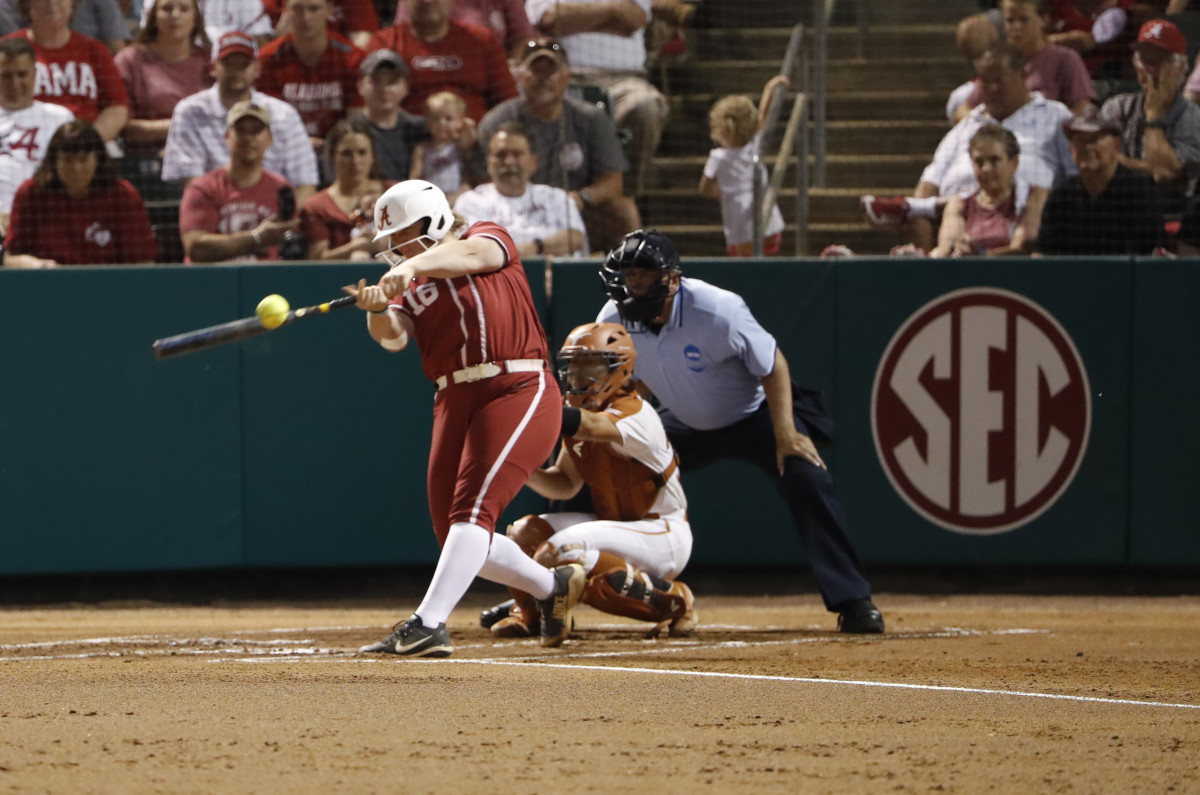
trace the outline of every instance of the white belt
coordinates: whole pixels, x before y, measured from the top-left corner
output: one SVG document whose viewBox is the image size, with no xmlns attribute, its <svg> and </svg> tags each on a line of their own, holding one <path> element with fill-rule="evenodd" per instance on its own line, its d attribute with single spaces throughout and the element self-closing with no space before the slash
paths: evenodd
<svg viewBox="0 0 1200 795">
<path fill-rule="evenodd" d="M 466 367 L 435 379 L 438 390 L 444 389 L 451 382 L 456 384 L 484 380 L 506 373 L 527 372 L 538 372 L 546 369 L 545 361 L 541 359 L 520 359 L 491 363 L 485 363 Z"/>
</svg>

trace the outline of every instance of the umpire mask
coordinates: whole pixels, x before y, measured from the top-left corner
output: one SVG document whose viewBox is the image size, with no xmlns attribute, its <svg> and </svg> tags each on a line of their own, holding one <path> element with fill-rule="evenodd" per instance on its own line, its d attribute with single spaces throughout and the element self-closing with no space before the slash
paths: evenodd
<svg viewBox="0 0 1200 795">
<path fill-rule="evenodd" d="M 627 235 L 608 255 L 600 270 L 606 293 L 615 303 L 623 321 L 641 324 L 656 332 L 661 328 L 665 305 L 671 294 L 671 282 L 681 271 L 679 258 L 670 239 L 656 231 L 638 230 Z M 623 272 L 629 268 L 636 268 L 659 273 L 660 277 L 641 296 L 632 295 Z"/>
</svg>

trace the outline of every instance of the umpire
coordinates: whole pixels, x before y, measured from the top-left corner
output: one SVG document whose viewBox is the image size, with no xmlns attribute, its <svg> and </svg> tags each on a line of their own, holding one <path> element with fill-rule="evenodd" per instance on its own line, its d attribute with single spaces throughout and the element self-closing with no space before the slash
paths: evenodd
<svg viewBox="0 0 1200 795">
<path fill-rule="evenodd" d="M 838 627 L 842 633 L 883 633 L 884 618 L 871 599 L 871 589 L 844 528 L 844 520 L 829 473 L 814 442 L 831 443 L 834 425 L 816 393 L 794 387 L 786 360 L 773 337 L 758 324 L 741 296 L 682 274 L 679 259 L 669 238 L 657 232 L 638 230 L 626 236 L 609 254 L 600 271 L 610 299 L 597 316 L 597 322 L 622 322 L 632 335 L 637 354 L 634 376 L 659 399 L 662 418 L 685 473 L 726 457 L 746 460 L 769 474 L 789 506 L 828 610 L 839 613 Z"/>
</svg>

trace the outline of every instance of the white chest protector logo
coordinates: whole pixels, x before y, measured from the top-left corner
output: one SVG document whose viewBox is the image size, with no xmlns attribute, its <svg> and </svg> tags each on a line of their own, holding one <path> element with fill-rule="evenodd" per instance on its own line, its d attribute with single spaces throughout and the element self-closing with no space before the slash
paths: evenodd
<svg viewBox="0 0 1200 795">
<path fill-rule="evenodd" d="M 1089 384 L 1083 362 L 1071 338 L 1053 316 L 1027 298 L 1004 289 L 967 288 L 940 296 L 913 313 L 893 336 L 878 367 L 872 392 L 871 421 L 877 455 L 893 487 L 914 510 L 935 524 L 956 532 L 984 535 L 1011 530 L 1029 522 L 1053 505 L 1073 480 L 1087 448 L 1091 421 Z"/>
</svg>

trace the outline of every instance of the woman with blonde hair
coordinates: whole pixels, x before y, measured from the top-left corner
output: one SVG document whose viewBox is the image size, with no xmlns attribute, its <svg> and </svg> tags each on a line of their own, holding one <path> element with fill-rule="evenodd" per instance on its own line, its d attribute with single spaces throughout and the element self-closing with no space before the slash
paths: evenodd
<svg viewBox="0 0 1200 795">
<path fill-rule="evenodd" d="M 709 122 L 711 138 L 719 147 L 711 150 L 698 188 L 702 196 L 720 199 L 723 224 L 728 256 L 747 257 L 753 254 L 754 171 L 753 156 L 770 101 L 776 89 L 789 86 L 788 78 L 780 75 L 767 82 L 757 109 L 748 97 L 738 95 L 728 96 L 718 100 L 710 111 Z M 784 221 L 777 205 L 773 205 L 764 232 L 764 254 L 777 254 L 781 250 Z"/>
<path fill-rule="evenodd" d="M 476 222 L 459 235 L 460 223 L 441 190 L 425 180 L 407 180 L 388 189 L 375 204 L 376 236 L 387 247 L 377 256 L 392 268 L 373 286 L 364 279 L 343 289 L 357 297 L 357 306 L 365 312 L 368 334 L 385 350 L 398 353 L 415 341 L 425 375 L 436 385 L 429 464 L 425 478 L 431 519 L 441 551 L 432 581 L 411 618 L 398 622 L 383 640 L 360 648 L 360 652 L 445 658 L 453 652 L 445 621 L 477 576 L 531 594 L 539 603 L 543 646 L 561 646 L 571 627 L 571 610 L 581 597 L 586 578 L 582 565 L 565 563 L 550 571 L 533 560 L 514 540 L 494 530 L 505 508 L 555 448 L 564 418 L 580 415 L 564 411 L 561 391 L 549 365 L 549 349 L 517 247 L 506 229 L 492 222 Z"/>
<path fill-rule="evenodd" d="M 173 109 L 179 101 L 212 85 L 213 79 L 210 70 L 211 43 L 205 31 L 203 14 L 196 0 L 154 0 L 149 11 L 146 25 L 135 37 L 133 44 L 117 55 L 115 61 L 129 96 L 131 118 L 124 129 L 127 152 L 134 155 L 158 155 L 165 143 Z"/>
</svg>

